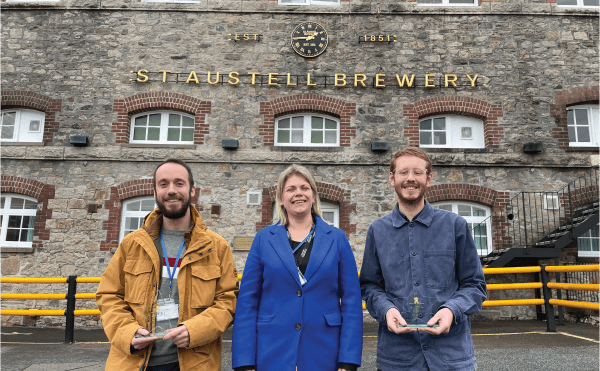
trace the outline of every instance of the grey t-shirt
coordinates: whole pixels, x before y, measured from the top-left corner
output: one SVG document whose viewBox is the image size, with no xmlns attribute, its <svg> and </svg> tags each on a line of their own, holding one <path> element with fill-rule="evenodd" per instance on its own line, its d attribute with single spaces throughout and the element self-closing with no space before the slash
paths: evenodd
<svg viewBox="0 0 600 371">
<path fill-rule="evenodd" d="M 154 344 L 150 357 L 148 365 L 154 366 L 178 362 L 177 347 L 171 340 L 156 340 Z M 169 261 L 170 268 L 172 271 L 177 255 L 178 251 L 184 239 L 185 231 L 168 230 L 163 228 L 161 229 Z M 163 252 L 160 240 L 159 238 L 155 243 L 159 253 L 161 264 L 161 278 L 159 286 L 159 300 L 169 298 L 169 286 L 170 280 L 168 271 L 163 258 Z M 177 267 L 171 283 L 171 298 L 174 300 L 175 304 L 179 304 L 179 295 L 177 281 L 177 276 L 180 269 Z M 164 330 L 176 327 L 178 323 L 178 317 L 170 320 L 156 322 L 156 333 Z M 180 259 L 182 259 L 187 246 L 184 246 L 180 255 Z"/>
</svg>

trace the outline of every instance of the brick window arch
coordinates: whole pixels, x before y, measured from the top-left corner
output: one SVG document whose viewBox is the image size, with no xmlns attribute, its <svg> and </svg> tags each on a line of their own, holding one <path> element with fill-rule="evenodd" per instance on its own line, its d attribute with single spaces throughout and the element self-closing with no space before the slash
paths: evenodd
<svg viewBox="0 0 600 371">
<path fill-rule="evenodd" d="M 403 109 L 403 113 L 409 120 L 408 126 L 404 129 L 404 135 L 409 141 L 409 145 L 419 147 L 419 119 L 432 115 L 443 114 L 453 114 L 474 117 L 482 120 L 484 125 L 485 148 L 499 148 L 499 139 L 504 138 L 504 130 L 500 127 L 498 122 L 499 118 L 503 116 L 501 105 L 495 105 L 478 99 L 462 97 L 436 97 L 422 100 L 412 104 L 406 104 Z"/>
<path fill-rule="evenodd" d="M 350 125 L 350 117 L 356 115 L 356 103 L 347 103 L 338 99 L 323 96 L 316 94 L 307 94 L 288 97 L 284 97 L 275 99 L 269 102 L 261 102 L 260 107 L 260 112 L 264 117 L 264 121 L 259 127 L 259 134 L 263 139 L 264 146 L 274 146 L 275 118 L 282 115 L 301 112 L 306 113 L 323 113 L 332 115 L 340 119 L 340 146 L 345 147 L 349 147 L 351 138 L 356 135 L 356 129 Z"/>
<path fill-rule="evenodd" d="M 209 133 L 209 128 L 206 122 L 206 115 L 211 113 L 211 102 L 207 101 L 203 101 L 180 93 L 159 92 L 157 93 L 147 93 L 135 95 L 124 99 L 115 99 L 113 105 L 113 111 L 117 113 L 117 121 L 113 122 L 111 132 L 115 133 L 116 137 L 116 143 L 129 143 L 130 136 L 131 116 L 139 113 L 166 109 L 184 112 L 193 115 L 195 123 L 194 136 L 194 144 L 203 144 L 205 140 L 205 136 Z"/>
<path fill-rule="evenodd" d="M 104 202 L 104 208 L 109 209 L 109 217 L 103 224 L 103 229 L 107 231 L 107 236 L 105 241 L 101 242 L 100 247 L 100 251 L 109 251 L 113 248 L 117 248 L 119 244 L 119 239 L 121 224 L 121 215 L 122 201 L 135 197 L 146 196 L 153 196 L 153 179 L 141 179 L 125 182 L 110 188 L 110 198 Z M 199 193 L 197 188 L 195 195 L 192 197 L 191 202 L 200 212 L 201 209 L 198 205 L 198 199 Z"/>
<path fill-rule="evenodd" d="M 46 228 L 46 221 L 52 219 L 52 210 L 48 208 L 48 199 L 54 199 L 55 193 L 55 186 L 42 183 L 35 180 L 13 176 L 0 176 L 0 192 L 5 193 L 13 193 L 31 197 L 37 199 L 38 207 L 34 227 L 34 233 L 32 245 L 34 249 L 42 246 L 42 241 L 49 240 L 50 234 L 50 230 Z"/>
<path fill-rule="evenodd" d="M 579 104 L 594 103 L 598 104 L 599 100 L 599 86 L 593 86 L 591 87 L 582 87 L 559 91 L 555 93 L 555 104 L 551 105 L 551 114 L 555 119 L 557 127 L 552 129 L 552 136 L 558 140 L 558 145 L 560 149 L 565 149 L 569 148 L 569 140 L 567 122 L 567 107 L 572 105 Z"/>
<path fill-rule="evenodd" d="M 2 91 L 1 96 L 1 103 L 2 109 L 15 108 L 21 108 L 37 110 L 45 113 L 42 143 L 48 143 L 52 142 L 53 136 L 59 129 L 59 124 L 56 118 L 61 109 L 62 103 L 62 99 L 53 99 L 44 95 L 32 92 L 10 91 Z"/>
<path fill-rule="evenodd" d="M 339 226 L 346 234 L 349 239 L 351 233 L 356 233 L 356 224 L 350 224 L 350 214 L 356 211 L 356 204 L 350 202 L 351 191 L 343 189 L 337 186 L 320 182 L 316 182 L 317 187 L 321 201 L 331 202 L 339 205 Z M 263 188 L 263 194 L 262 207 L 258 210 L 262 215 L 262 221 L 256 224 L 256 232 L 272 223 L 273 204 L 276 199 L 276 185 L 268 188 Z"/>
<path fill-rule="evenodd" d="M 468 201 L 483 204 L 489 206 L 493 212 L 501 208 L 509 202 L 509 193 L 497 191 L 489 188 L 476 185 L 466 184 L 440 184 L 430 186 L 426 194 L 426 198 L 428 202 L 434 202 L 456 200 Z"/>
</svg>

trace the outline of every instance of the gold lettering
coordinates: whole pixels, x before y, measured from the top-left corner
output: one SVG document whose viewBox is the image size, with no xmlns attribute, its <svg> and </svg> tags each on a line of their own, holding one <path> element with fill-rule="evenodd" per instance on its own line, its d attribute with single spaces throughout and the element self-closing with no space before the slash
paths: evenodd
<svg viewBox="0 0 600 371">
<path fill-rule="evenodd" d="M 446 74 L 445 77 L 445 87 L 449 87 L 449 83 L 453 85 L 453 87 L 457 87 L 456 83 L 457 79 L 457 76 L 453 74 Z"/>
<path fill-rule="evenodd" d="M 162 82 L 165 83 L 166 81 L 166 74 L 172 72 L 169 70 L 159 70 L 160 73 L 163 73 L 163 77 Z"/>
<path fill-rule="evenodd" d="M 277 80 L 278 73 L 269 73 L 268 78 L 268 85 L 278 85 Z"/>
<path fill-rule="evenodd" d="M 244 40 L 249 40 L 249 35 L 248 34 L 244 34 Z"/>
<path fill-rule="evenodd" d="M 199 84 L 199 80 L 198 79 L 195 71 L 191 71 L 191 73 L 189 75 L 187 81 L 186 79 L 186 84 L 191 83 L 189 82 L 193 81 L 197 84 Z"/>
<path fill-rule="evenodd" d="M 467 77 L 471 83 L 471 87 L 475 87 L 477 81 L 478 75 L 477 73 L 472 79 L 470 76 L 471 75 L 466 74 Z"/>
<path fill-rule="evenodd" d="M 238 85 L 240 81 L 239 77 L 238 79 L 239 73 L 237 72 L 233 71 L 229 73 L 229 78 L 231 79 L 227 82 L 231 85 Z"/>
<path fill-rule="evenodd" d="M 216 79 L 213 83 L 211 80 L 211 73 L 209 70 L 207 73 L 207 82 L 212 85 L 214 85 L 218 84 L 220 78 L 219 73 L 218 71 L 216 74 Z"/>
<path fill-rule="evenodd" d="M 435 87 L 435 82 L 434 80 L 435 74 L 426 74 L 425 77 L 425 87 Z"/>
<path fill-rule="evenodd" d="M 234 40 L 240 40 L 239 36 L 241 36 L 239 34 L 235 34 Z"/>
<path fill-rule="evenodd" d="M 413 74 L 409 80 L 407 75 L 405 73 L 402 78 L 401 80 L 399 76 L 399 75 L 396 74 L 396 78 L 400 87 L 404 87 L 405 82 L 409 88 L 413 86 L 414 80 L 415 75 Z"/>
<path fill-rule="evenodd" d="M 137 74 L 139 77 L 137 78 L 137 82 L 148 82 L 148 78 L 149 79 L 147 75 L 144 74 L 149 72 L 147 71 L 149 70 L 141 69 L 137 72 Z"/>
<path fill-rule="evenodd" d="M 316 83 L 311 83 L 310 78 L 310 73 L 308 73 L 307 76 L 307 86 L 316 86 Z"/>
<path fill-rule="evenodd" d="M 254 38 L 254 40 L 257 40 L 258 34 L 253 34 Z"/>
<path fill-rule="evenodd" d="M 385 74 L 376 74 L 375 77 L 375 87 L 378 88 L 383 88 L 386 86 L 382 83 L 384 83 L 384 80 Z"/>
<path fill-rule="evenodd" d="M 287 86 L 295 86 L 298 84 L 294 83 L 291 83 L 291 75 L 289 72 L 287 75 Z"/>
<path fill-rule="evenodd" d="M 362 74 L 355 74 L 354 79 L 354 87 L 357 87 L 359 82 L 362 86 L 362 87 L 366 87 L 366 86 L 364 82 L 366 81 L 366 75 Z"/>
<path fill-rule="evenodd" d="M 252 75 L 252 80 L 251 84 L 254 85 L 255 85 L 255 77 L 256 75 L 260 75 L 260 73 L 252 72 L 251 72 L 247 74 Z"/>
<path fill-rule="evenodd" d="M 335 74 L 335 86 L 337 87 L 341 87 L 346 86 L 346 75 L 344 74 Z"/>
</svg>

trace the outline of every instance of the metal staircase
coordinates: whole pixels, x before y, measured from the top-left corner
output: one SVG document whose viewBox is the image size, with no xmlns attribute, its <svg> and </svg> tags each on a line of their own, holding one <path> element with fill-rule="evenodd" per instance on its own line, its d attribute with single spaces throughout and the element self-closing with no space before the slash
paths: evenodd
<svg viewBox="0 0 600 371">
<path fill-rule="evenodd" d="M 473 231 L 491 230 L 491 240 L 488 240 L 489 233 L 473 233 L 479 250 L 483 267 L 499 267 L 534 264 L 539 260 L 559 257 L 562 249 L 599 223 L 598 180 L 598 168 L 594 168 L 570 183 L 558 192 L 522 192 L 512 198 L 504 208 L 496 211 L 488 218 L 482 222 L 473 226 Z"/>
</svg>

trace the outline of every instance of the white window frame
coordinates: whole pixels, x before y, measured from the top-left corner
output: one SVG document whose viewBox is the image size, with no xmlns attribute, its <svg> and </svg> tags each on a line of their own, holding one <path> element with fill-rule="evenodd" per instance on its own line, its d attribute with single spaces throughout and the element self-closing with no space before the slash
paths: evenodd
<svg viewBox="0 0 600 371">
<path fill-rule="evenodd" d="M 156 201 L 153 196 L 142 196 L 129 199 L 122 201 L 120 232 L 119 241 L 122 241 L 125 236 L 136 229 L 127 228 L 127 223 L 130 218 L 134 218 L 138 219 L 138 229 L 143 223 L 144 217 L 157 207 Z M 136 210 L 138 211 L 127 210 L 128 206 L 135 203 L 140 203 L 140 209 L 144 201 L 148 202 L 148 201 L 152 200 L 154 207 L 150 210 Z"/>
<path fill-rule="evenodd" d="M 160 111 L 142 112 L 131 117 L 130 130 L 130 143 L 135 144 L 167 144 L 171 145 L 184 144 L 194 144 L 195 119 L 194 116 L 178 111 Z M 159 140 L 135 140 L 135 125 L 136 119 L 145 116 L 156 115 L 161 114 L 161 120 L 159 128 Z M 191 127 L 186 127 L 187 129 L 192 128 L 192 137 L 191 141 L 184 141 L 180 140 L 176 141 L 168 141 L 169 117 L 170 114 L 177 115 L 191 119 L 194 125 Z M 144 127 L 148 128 L 150 126 L 147 125 Z M 184 127 L 179 126 L 180 129 Z M 147 131 L 146 136 L 147 138 Z"/>
<path fill-rule="evenodd" d="M 544 205 L 544 209 L 549 210 L 559 210 L 560 208 L 560 204 L 558 194 L 544 194 L 544 199 L 543 197 Z"/>
<path fill-rule="evenodd" d="M 278 5 L 290 6 L 301 5 L 340 5 L 340 0 L 298 0 L 298 2 L 292 2 L 289 0 L 278 0 Z"/>
<path fill-rule="evenodd" d="M 299 113 L 297 114 L 292 114 L 283 116 L 276 118 L 274 133 L 275 146 L 302 147 L 340 147 L 340 121 L 338 118 L 331 116 L 322 114 L 310 113 Z M 299 117 L 303 117 L 303 126 L 302 130 L 303 136 L 303 143 L 279 143 L 279 129 L 280 122 L 286 119 L 290 119 L 290 140 L 291 142 L 292 130 L 291 126 L 292 124 L 292 118 L 297 118 Z M 336 139 L 336 143 L 311 143 L 311 135 L 312 131 L 311 120 L 314 117 L 323 118 L 323 139 L 325 136 L 325 131 L 333 132 L 333 129 L 325 129 L 325 120 L 331 120 L 337 123 L 335 131 Z"/>
<path fill-rule="evenodd" d="M 556 1 L 556 5 L 559 7 L 582 8 L 596 8 L 600 7 L 597 5 L 584 5 L 584 0 L 577 0 L 577 4 L 573 5 L 564 5 L 558 4 L 558 0 Z"/>
<path fill-rule="evenodd" d="M 578 257 L 593 257 L 597 258 L 600 257 L 600 251 L 596 250 L 587 251 L 581 250 L 582 246 L 583 240 L 590 240 L 590 246 L 593 245 L 593 239 L 595 239 L 597 246 L 599 242 L 598 231 L 600 226 L 596 225 L 594 228 L 596 229 L 595 236 L 591 236 L 592 229 L 588 230 L 585 234 L 577 238 L 578 250 Z"/>
<path fill-rule="evenodd" d="M 472 226 L 480 223 L 487 219 L 491 214 L 491 209 L 487 206 L 471 202 L 455 201 L 441 201 L 430 204 L 435 208 L 442 209 L 449 211 L 447 206 L 451 207 L 452 212 L 458 215 L 458 206 L 470 206 L 472 211 L 474 207 L 485 211 L 485 216 L 461 216 L 466 220 L 470 227 L 472 229 Z M 477 248 L 478 254 L 481 256 L 487 256 L 493 251 L 491 224 L 489 220 L 486 224 L 486 249 Z M 475 241 L 474 231 L 471 230 L 471 233 Z M 446 205 L 446 209 L 442 207 Z"/>
<path fill-rule="evenodd" d="M 198 4 L 201 3 L 201 0 L 141 0 L 141 2 L 154 3 L 194 3 Z"/>
<path fill-rule="evenodd" d="M 7 109 L 1 111 L 1 122 L 0 127 L 4 127 L 5 115 L 12 113 L 16 114 L 15 115 L 13 134 L 13 138 L 0 138 L 1 142 L 29 142 L 34 143 L 43 141 L 45 117 L 45 113 L 40 111 L 25 109 Z M 36 129 L 31 131 L 31 122 L 39 121 Z"/>
<path fill-rule="evenodd" d="M 441 0 L 441 3 L 422 3 L 418 0 L 417 1 L 417 6 L 449 6 L 453 7 L 456 6 L 471 6 L 469 7 L 475 6 L 479 6 L 479 1 L 477 0 L 473 0 L 473 4 L 463 3 L 450 3 L 450 0 Z"/>
<path fill-rule="evenodd" d="M 484 124 L 482 120 L 472 117 L 457 115 L 436 115 L 425 117 L 419 120 L 419 147 L 424 148 L 485 148 Z M 446 144 L 435 144 L 434 133 L 444 132 L 446 137 Z M 445 130 L 435 129 L 434 120 L 445 119 Z M 471 127 L 471 138 L 462 138 L 462 128 Z M 431 133 L 431 144 L 427 144 L 421 143 L 422 137 L 425 133 Z M 431 129 L 422 129 L 422 124 L 431 119 Z"/>
<path fill-rule="evenodd" d="M 325 202 L 321 201 L 321 212 L 325 211 L 334 213 L 334 218 L 333 223 L 328 222 L 323 219 L 325 222 L 337 228 L 339 228 L 339 205 L 327 202 Z M 272 218 L 273 224 L 278 217 L 278 216 L 276 208 L 276 204 L 274 201 L 272 211 Z"/>
<path fill-rule="evenodd" d="M 38 201 L 34 198 L 18 194 L 5 193 L 1 195 L 4 200 L 4 204 L 1 210 L 2 218 L 0 236 L 0 243 L 2 247 L 13 248 L 33 248 L 33 237 L 35 233 L 35 219 L 37 212 L 37 205 Z M 31 241 L 7 241 L 8 223 L 10 216 L 34 216 L 33 224 L 33 228 L 31 232 Z M 35 203 L 35 209 L 10 209 L 12 201 L 17 198 Z"/>
<path fill-rule="evenodd" d="M 567 129 L 581 127 L 585 125 L 578 125 L 576 114 L 573 114 L 573 125 L 569 125 L 569 111 L 580 110 L 587 110 L 587 116 L 590 141 L 588 142 L 578 142 L 580 141 L 572 142 L 571 139 L 571 135 L 568 134 L 570 147 L 595 147 L 599 146 L 598 137 L 600 135 L 599 124 L 599 104 L 584 104 L 586 105 L 567 106 Z M 574 134 L 577 136 L 577 130 L 574 130 Z"/>
</svg>

